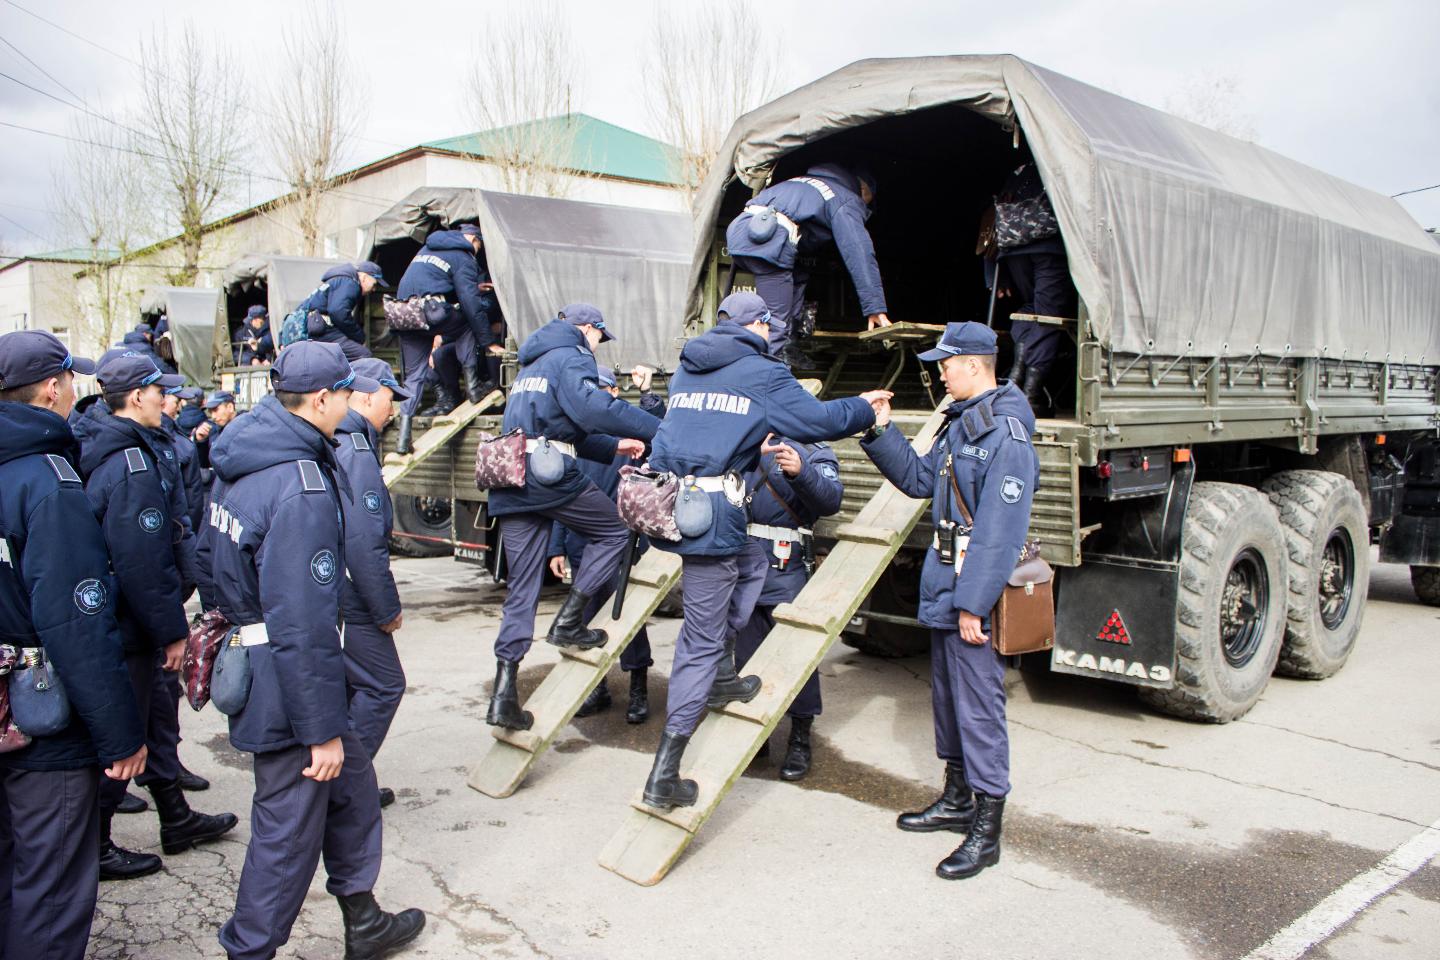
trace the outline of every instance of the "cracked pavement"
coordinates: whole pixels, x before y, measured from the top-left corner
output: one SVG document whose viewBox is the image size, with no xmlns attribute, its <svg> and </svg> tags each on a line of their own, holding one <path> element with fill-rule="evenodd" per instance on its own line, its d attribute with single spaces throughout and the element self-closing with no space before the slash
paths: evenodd
<svg viewBox="0 0 1440 960">
<path fill-rule="evenodd" d="M 625 725 L 621 702 L 607 714 L 571 723 L 515 796 L 497 801 L 468 789 L 464 775 L 491 739 L 483 723 L 500 594 L 476 568 L 439 559 L 395 561 L 408 616 L 399 640 L 410 687 L 377 765 L 380 782 L 397 790 L 397 803 L 385 812 L 385 861 L 376 895 L 387 909 L 421 906 L 431 920 L 406 957 L 600 958 L 673 953 L 694 960 L 734 956 L 1073 958 L 1240 958 L 1440 817 L 1440 718 L 1433 705 L 1440 682 L 1440 611 L 1414 602 L 1405 568 L 1375 565 L 1362 639 L 1346 670 L 1323 683 L 1276 678 L 1250 715 L 1226 727 L 1184 723 L 1151 713 L 1125 688 L 1076 678 L 1010 672 L 1013 782 L 1001 865 L 964 884 L 939 881 L 931 871 L 959 837 L 903 834 L 892 827 L 895 812 L 930 802 L 941 776 L 930 730 L 928 659 L 883 661 L 837 644 L 821 666 L 826 712 L 817 722 L 815 773 L 800 785 L 782 783 L 763 761 L 742 778 L 665 881 L 641 889 L 595 863 L 647 773 L 663 715 L 664 682 L 679 621 L 653 621 L 652 719 L 642 727 Z M 219 958 L 215 932 L 230 910 L 248 836 L 249 760 L 229 748 L 220 714 L 182 709 L 183 759 L 215 786 L 189 798 L 202 811 L 234 810 L 243 821 L 229 839 L 169 858 L 161 875 L 103 887 L 89 956 L 99 958 Z M 1440 955 L 1440 864 L 1433 860 L 1305 956 L 1338 960 L 1403 960 Z M 337 908 L 324 892 L 322 866 L 282 957 L 339 958 L 344 954 Z M 117 841 L 159 853 L 156 818 L 150 813 L 116 818 Z M 541 642 L 525 661 L 520 684 L 527 693 L 557 657 Z M 772 742 L 772 756 L 783 752 L 784 724 Z M 553 592 L 540 613 L 542 625 L 558 601 Z M 625 689 L 618 670 L 609 681 L 615 694 Z"/>
</svg>

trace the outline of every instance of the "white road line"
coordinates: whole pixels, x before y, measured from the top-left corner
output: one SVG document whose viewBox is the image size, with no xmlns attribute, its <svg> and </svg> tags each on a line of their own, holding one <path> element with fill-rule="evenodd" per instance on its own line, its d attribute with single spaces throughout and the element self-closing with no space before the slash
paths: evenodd
<svg viewBox="0 0 1440 960">
<path fill-rule="evenodd" d="M 1248 955 L 1244 960 L 1298 960 L 1311 948 L 1329 937 L 1373 902 L 1410 877 L 1440 852 L 1440 820 L 1397 848 L 1374 867 L 1345 884 Z"/>
</svg>

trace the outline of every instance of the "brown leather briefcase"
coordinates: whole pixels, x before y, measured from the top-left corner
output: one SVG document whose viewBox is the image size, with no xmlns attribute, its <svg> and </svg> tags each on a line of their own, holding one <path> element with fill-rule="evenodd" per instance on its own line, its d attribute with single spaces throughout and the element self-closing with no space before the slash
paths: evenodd
<svg viewBox="0 0 1440 960">
<path fill-rule="evenodd" d="M 991 638 L 995 651 L 1006 656 L 1044 651 L 1054 647 L 1055 625 L 1053 594 L 1053 569 L 1036 554 L 1015 568 L 991 616 Z M 1027 544 L 1025 553 L 1029 553 L 1032 544 Z"/>
</svg>

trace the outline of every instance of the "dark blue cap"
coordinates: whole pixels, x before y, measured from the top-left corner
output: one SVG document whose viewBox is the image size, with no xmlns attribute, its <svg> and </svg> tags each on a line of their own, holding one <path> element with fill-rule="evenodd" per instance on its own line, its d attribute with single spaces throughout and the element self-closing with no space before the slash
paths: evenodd
<svg viewBox="0 0 1440 960">
<path fill-rule="evenodd" d="M 382 386 L 389 387 L 396 400 L 405 400 L 411 397 L 412 393 L 400 385 L 391 366 L 379 358 L 371 357 L 357 360 L 351 366 L 358 375 L 372 379 Z"/>
<path fill-rule="evenodd" d="M 601 387 L 618 387 L 617 381 L 614 375 L 610 369 L 602 366 L 598 368 L 597 377 L 597 381 Z"/>
<path fill-rule="evenodd" d="M 460 233 L 468 237 L 481 237 L 481 232 L 480 227 L 476 224 L 468 223 L 463 223 L 456 228 Z"/>
<path fill-rule="evenodd" d="M 918 355 L 920 361 L 940 361 L 949 356 L 992 355 L 997 354 L 996 334 L 984 324 L 972 321 L 948 323 L 941 339 L 934 348 Z"/>
<path fill-rule="evenodd" d="M 718 322 L 747 326 L 757 322 L 771 323 L 771 313 L 764 301 L 758 294 L 751 292 L 737 292 L 729 295 L 721 302 L 718 312 Z"/>
<path fill-rule="evenodd" d="M 263 305 L 252 305 L 247 309 L 246 318 L 249 319 L 268 316 L 268 309 Z"/>
<path fill-rule="evenodd" d="M 364 393 L 375 393 L 381 384 L 371 377 L 359 375 L 346 359 L 340 347 L 333 343 L 315 340 L 301 340 L 283 349 L 271 368 L 270 376 L 273 389 L 296 393 L 309 393 L 325 390 L 351 389 Z"/>
<path fill-rule="evenodd" d="M 68 370 L 78 374 L 90 375 L 96 371 L 93 360 L 73 356 L 59 339 L 47 331 L 23 330 L 0 335 L 0 390 L 13 389 L 42 381 Z"/>
<path fill-rule="evenodd" d="M 153 325 L 143 322 L 134 327 L 133 332 L 146 335 L 152 335 L 154 331 Z"/>
<path fill-rule="evenodd" d="M 366 273 L 373 277 L 379 287 L 388 289 L 390 285 L 385 280 L 380 267 L 375 263 L 371 261 L 362 261 L 354 263 L 354 267 L 358 273 Z"/>
<path fill-rule="evenodd" d="M 199 387 L 191 386 L 180 386 L 166 389 L 165 392 L 176 396 L 182 400 L 186 401 L 204 398 L 204 392 Z"/>
<path fill-rule="evenodd" d="M 235 402 L 235 396 L 231 391 L 213 391 L 205 400 L 203 406 L 207 410 L 213 410 L 226 403 L 231 403 Z"/>
<path fill-rule="evenodd" d="M 575 326 L 592 325 L 602 333 L 601 342 L 607 342 L 616 338 L 608 331 L 601 311 L 593 305 L 586 303 L 574 303 L 562 307 L 557 314 L 557 319 L 562 320 Z"/>
<path fill-rule="evenodd" d="M 104 393 L 126 392 L 154 384 L 163 389 L 184 386 L 184 377 L 177 374 L 166 374 L 149 355 L 131 351 L 126 352 L 108 360 L 100 368 L 96 376 Z"/>
</svg>

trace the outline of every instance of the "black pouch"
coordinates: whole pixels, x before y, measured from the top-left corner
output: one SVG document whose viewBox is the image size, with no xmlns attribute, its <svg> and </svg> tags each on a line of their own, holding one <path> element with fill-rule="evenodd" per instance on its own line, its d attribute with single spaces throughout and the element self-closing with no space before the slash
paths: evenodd
<svg viewBox="0 0 1440 960">
<path fill-rule="evenodd" d="M 231 717 L 243 710 L 249 699 L 252 677 L 249 650 L 241 643 L 240 632 L 237 630 L 231 633 L 216 657 L 213 669 L 210 690 L 210 700 L 221 713 Z"/>
</svg>

